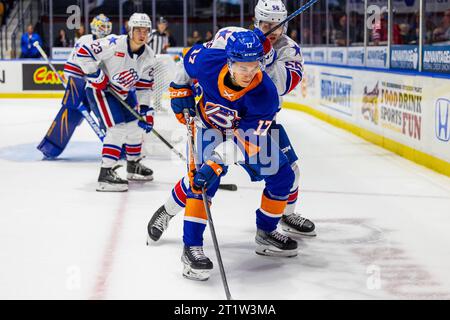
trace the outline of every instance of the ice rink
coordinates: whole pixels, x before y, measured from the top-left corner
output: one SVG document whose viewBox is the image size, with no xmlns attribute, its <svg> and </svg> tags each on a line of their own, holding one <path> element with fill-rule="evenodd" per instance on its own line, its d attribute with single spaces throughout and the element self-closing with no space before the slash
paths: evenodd
<svg viewBox="0 0 450 320">
<path fill-rule="evenodd" d="M 285 125 L 299 155 L 302 175 L 300 200 L 298 211 L 316 223 L 317 238 L 299 238 L 300 255 L 289 259 L 262 257 L 254 253 L 255 209 L 259 206 L 262 188 L 262 183 L 251 183 L 241 168 L 233 166 L 223 183 L 237 183 L 238 192 L 219 191 L 212 206 L 212 213 L 231 292 L 236 299 L 450 299 L 450 179 L 400 157 L 308 115 L 293 110 L 282 110 L 278 120 Z M 149 218 L 165 200 L 174 184 L 184 173 L 185 167 L 181 161 L 161 155 L 148 157 L 143 161 L 155 171 L 155 181 L 145 184 L 131 183 L 129 193 L 99 193 L 95 191 L 99 170 L 101 143 L 85 122 L 78 128 L 68 148 L 57 161 L 42 161 L 42 155 L 36 148 L 59 109 L 59 100 L 4 100 L 0 101 L 0 299 L 221 299 L 225 297 L 209 231 L 205 232 L 205 252 L 216 265 L 207 282 L 188 281 L 182 277 L 182 215 L 175 216 L 160 242 L 146 247 L 146 229 Z M 164 128 L 169 116 L 156 117 L 156 128 Z"/>
</svg>

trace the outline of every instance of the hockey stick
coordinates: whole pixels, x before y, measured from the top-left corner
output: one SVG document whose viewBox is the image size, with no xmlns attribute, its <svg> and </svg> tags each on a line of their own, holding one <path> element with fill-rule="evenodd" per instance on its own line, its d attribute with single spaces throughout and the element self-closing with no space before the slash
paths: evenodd
<svg viewBox="0 0 450 320">
<path fill-rule="evenodd" d="M 218 243 L 213 222 L 211 212 L 208 201 L 205 186 L 202 189 L 202 196 L 203 202 L 207 216 L 213 242 L 216 255 L 218 262 L 223 284 L 226 294 L 227 300 L 232 300 L 231 294 L 228 285 L 225 271 L 222 260 Z M 193 132 L 190 122 L 190 118 L 189 111 L 185 109 L 183 111 L 186 122 L 186 126 L 188 135 L 188 141 L 189 149 L 192 155 L 197 172 L 200 168 L 200 163 L 198 162 Z"/>
<path fill-rule="evenodd" d="M 284 20 L 274 27 L 264 34 L 266 36 L 267 36 L 280 27 L 286 23 L 287 23 L 293 19 L 297 16 L 305 11 L 319 0 L 310 0 L 310 1 L 295 11 L 291 14 Z"/>
<path fill-rule="evenodd" d="M 77 109 L 78 110 L 79 110 L 88 123 L 94 131 L 101 141 L 103 141 L 105 134 L 103 131 L 89 113 L 87 109 L 84 105 L 81 104 Z M 65 89 L 66 87 L 66 83 L 59 73 L 58 73 L 46 54 L 39 44 L 40 43 L 36 40 L 33 44 L 37 49 L 40 53 L 43 58 L 47 63 L 58 78 L 61 82 Z"/>
<path fill-rule="evenodd" d="M 113 90 L 109 90 L 108 92 L 112 94 L 134 117 L 140 121 L 146 122 L 145 118 L 144 117 L 140 115 Z M 164 138 L 163 138 L 154 128 L 150 131 L 156 136 L 178 156 L 181 160 L 186 161 L 186 159 L 183 154 L 182 154 L 177 150 Z"/>
<path fill-rule="evenodd" d="M 119 100 L 124 107 L 136 118 L 141 121 L 142 121 L 146 122 L 144 118 L 140 115 L 130 106 L 115 92 L 113 90 L 109 90 L 109 91 L 115 98 Z M 177 150 L 163 137 L 153 128 L 151 132 L 157 136 L 162 142 L 178 156 L 181 160 L 186 161 L 186 159 L 183 154 L 182 154 Z M 238 187 L 234 184 L 220 184 L 218 189 L 232 191 L 236 191 Z"/>
</svg>

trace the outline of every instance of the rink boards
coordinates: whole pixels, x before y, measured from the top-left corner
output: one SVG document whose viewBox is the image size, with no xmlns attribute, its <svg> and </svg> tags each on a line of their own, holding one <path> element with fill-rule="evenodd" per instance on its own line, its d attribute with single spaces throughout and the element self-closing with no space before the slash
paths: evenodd
<svg viewBox="0 0 450 320">
<path fill-rule="evenodd" d="M 300 110 L 311 114 L 323 120 L 347 130 L 413 161 L 450 176 L 450 79 L 442 77 L 421 76 L 416 73 L 399 73 L 369 69 L 354 68 L 313 64 L 306 64 L 303 82 L 289 95 L 285 97 L 284 102 L 285 107 Z"/>
<path fill-rule="evenodd" d="M 446 175 L 450 175 L 450 79 L 441 77 L 422 76 L 416 73 L 398 73 L 379 70 L 333 66 L 316 64 L 306 64 L 303 83 L 284 98 L 284 106 L 290 108 L 306 112 L 332 124 L 338 126 L 402 156 Z M 0 61 L 0 98 L 62 98 L 63 88 L 60 81 L 42 60 L 17 61 Z M 63 61 L 55 61 L 55 67 L 62 75 Z"/>
</svg>

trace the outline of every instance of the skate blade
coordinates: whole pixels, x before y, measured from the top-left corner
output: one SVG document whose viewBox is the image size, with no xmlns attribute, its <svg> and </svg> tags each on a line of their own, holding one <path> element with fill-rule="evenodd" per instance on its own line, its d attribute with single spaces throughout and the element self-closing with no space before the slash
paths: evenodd
<svg viewBox="0 0 450 320">
<path fill-rule="evenodd" d="M 285 225 L 281 225 L 281 229 L 285 232 L 290 233 L 288 234 L 299 236 L 314 237 L 317 235 L 315 231 L 316 230 L 314 230 L 310 232 L 302 232 L 290 227 Z"/>
<path fill-rule="evenodd" d="M 141 175 L 128 173 L 127 176 L 127 180 L 132 181 L 145 182 L 149 182 L 154 180 L 154 179 L 153 175 L 149 176 L 145 176 Z"/>
<path fill-rule="evenodd" d="M 259 255 L 277 257 L 285 257 L 289 258 L 290 257 L 294 257 L 298 255 L 298 249 L 288 250 L 276 250 L 264 245 L 258 245 L 256 249 L 255 248 L 255 253 Z"/>
<path fill-rule="evenodd" d="M 209 279 L 210 275 L 210 270 L 203 270 L 193 269 L 188 265 L 184 264 L 183 273 L 183 277 L 184 277 L 190 280 L 201 281 L 205 281 Z"/>
<path fill-rule="evenodd" d="M 111 184 L 100 182 L 99 182 L 97 187 L 96 190 L 96 191 L 101 192 L 124 192 L 128 191 L 128 185 L 126 184 Z"/>
<path fill-rule="evenodd" d="M 153 243 L 158 241 L 160 239 L 161 235 L 159 237 L 154 235 L 150 233 L 148 233 L 147 236 L 147 245 L 149 245 L 149 243 Z"/>
</svg>

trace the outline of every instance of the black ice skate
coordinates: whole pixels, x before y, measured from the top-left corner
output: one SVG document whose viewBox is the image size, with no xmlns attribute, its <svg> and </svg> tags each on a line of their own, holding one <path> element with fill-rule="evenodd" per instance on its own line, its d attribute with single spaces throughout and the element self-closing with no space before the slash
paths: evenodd
<svg viewBox="0 0 450 320">
<path fill-rule="evenodd" d="M 181 260 L 184 264 L 183 271 L 183 276 L 191 280 L 204 281 L 209 279 L 210 272 L 213 268 L 213 264 L 211 260 L 204 254 L 202 246 L 184 246 L 183 253 Z"/>
<path fill-rule="evenodd" d="M 158 241 L 163 233 L 168 227 L 170 219 L 174 216 L 168 214 L 163 204 L 157 211 L 156 211 L 150 220 L 148 224 L 148 238 L 149 238 L 154 241 Z M 147 245 L 149 244 L 149 240 L 147 238 Z"/>
<path fill-rule="evenodd" d="M 128 181 L 120 178 L 117 173 L 116 170 L 122 166 L 117 165 L 111 168 L 101 168 L 101 170 L 98 179 L 98 185 L 96 190 L 102 192 L 123 192 L 128 190 Z"/>
<path fill-rule="evenodd" d="M 134 161 L 127 161 L 127 179 L 131 181 L 151 181 L 154 179 L 153 176 L 153 171 L 142 164 L 140 162 L 143 158 L 141 157 Z"/>
<path fill-rule="evenodd" d="M 283 215 L 280 222 L 280 225 L 283 231 L 297 235 L 312 236 L 316 236 L 315 227 L 314 223 L 308 219 L 302 217 L 298 214 L 293 213 L 289 215 Z"/>
<path fill-rule="evenodd" d="M 298 252 L 297 247 L 297 242 L 289 237 L 282 234 L 275 230 L 271 232 L 266 232 L 258 228 L 255 240 L 257 244 L 256 253 L 260 255 L 272 256 L 283 257 L 292 257 L 296 256 Z"/>
</svg>

